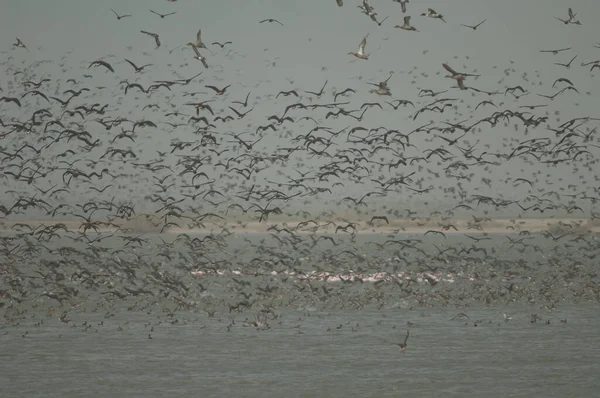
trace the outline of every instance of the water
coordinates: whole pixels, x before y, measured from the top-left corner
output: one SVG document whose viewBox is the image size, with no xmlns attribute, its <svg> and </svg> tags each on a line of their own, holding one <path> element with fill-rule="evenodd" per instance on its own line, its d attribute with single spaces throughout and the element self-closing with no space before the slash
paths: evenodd
<svg viewBox="0 0 600 398">
<path fill-rule="evenodd" d="M 306 397 L 382 396 L 397 397 L 409 393 L 414 396 L 533 397 L 596 396 L 600 383 L 596 373 L 600 352 L 597 333 L 600 323 L 596 303 L 562 307 L 559 313 L 524 307 L 441 309 L 337 311 L 281 311 L 277 318 L 269 321 L 271 329 L 263 331 L 241 326 L 248 313 L 235 315 L 235 323 L 228 333 L 229 314 L 217 314 L 213 317 L 196 313 L 178 313 L 168 323 L 158 306 L 147 313 L 126 313 L 107 318 L 97 313 L 72 313 L 70 325 L 62 324 L 55 316 L 21 320 L 19 326 L 5 326 L 2 331 L 2 395 L 37 397 L 171 396 Z M 405 355 L 393 343 L 403 341 L 408 320 L 413 323 Z M 472 320 L 449 320 L 459 312 L 466 312 Z M 530 313 L 537 313 L 543 320 L 530 323 Z M 514 318 L 506 323 L 499 310 Z M 41 319 L 45 322 L 39 328 L 31 325 Z M 93 327 L 81 326 L 85 321 Z"/>
</svg>

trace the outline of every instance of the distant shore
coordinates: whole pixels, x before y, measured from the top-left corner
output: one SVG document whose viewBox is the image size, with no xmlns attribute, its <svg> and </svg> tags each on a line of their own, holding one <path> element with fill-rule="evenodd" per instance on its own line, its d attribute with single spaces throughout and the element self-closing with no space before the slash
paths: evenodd
<svg viewBox="0 0 600 398">
<path fill-rule="evenodd" d="M 162 225 L 145 220 L 138 219 L 115 221 L 124 231 L 134 233 L 195 234 L 214 233 L 228 231 L 232 233 L 261 234 L 276 233 L 283 228 L 298 234 L 320 233 L 319 234 L 337 233 L 376 234 L 400 233 L 407 234 L 424 234 L 431 230 L 447 234 L 494 234 L 527 232 L 536 233 L 547 231 L 553 233 L 600 233 L 600 224 L 597 220 L 583 219 L 510 219 L 477 220 L 405 219 L 381 220 L 375 220 L 371 223 L 364 220 L 332 219 L 313 222 L 304 220 L 282 220 L 261 222 L 249 221 L 226 220 L 219 222 L 208 222 L 193 226 L 184 226 L 185 221 L 179 221 L 180 227 L 168 227 L 161 231 Z M 25 232 L 43 226 L 60 226 L 56 231 L 83 231 L 84 225 L 81 221 L 53 220 L 6 220 L 0 223 L 0 231 L 6 233 L 18 231 Z M 98 228 L 99 233 L 115 233 L 119 228 L 103 226 Z M 94 229 L 88 229 L 87 233 L 94 233 Z"/>
</svg>

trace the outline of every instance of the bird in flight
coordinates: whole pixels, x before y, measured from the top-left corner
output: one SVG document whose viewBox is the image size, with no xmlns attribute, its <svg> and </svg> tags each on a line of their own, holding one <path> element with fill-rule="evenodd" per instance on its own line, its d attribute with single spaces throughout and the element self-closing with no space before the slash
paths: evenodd
<svg viewBox="0 0 600 398">
<path fill-rule="evenodd" d="M 409 337 L 409 330 L 407 330 L 407 333 L 405 339 L 403 343 L 395 343 L 395 345 L 397 345 L 400 347 L 401 353 L 405 353 L 407 345 L 407 341 Z"/>
<path fill-rule="evenodd" d="M 275 19 L 269 18 L 267 19 L 265 19 L 259 22 L 260 23 L 266 23 L 264 22 L 275 23 L 273 22 L 280 24 L 282 26 L 284 26 L 281 22 Z"/>
<path fill-rule="evenodd" d="M 424 16 L 436 19 L 439 19 L 443 21 L 444 22 L 446 22 L 442 15 L 438 13 L 434 10 L 432 8 L 428 8 L 428 12 L 426 13 L 422 13 L 421 16 Z"/>
<path fill-rule="evenodd" d="M 155 48 L 159 48 L 161 45 L 160 39 L 158 34 L 153 33 L 141 30 L 140 32 L 144 34 L 148 35 L 154 38 L 155 42 L 157 47 Z"/>
<path fill-rule="evenodd" d="M 451 74 L 444 77 L 449 78 L 451 78 L 456 80 L 460 89 L 462 90 L 466 90 L 466 86 L 464 85 L 464 81 L 467 76 L 474 76 L 476 77 L 480 75 L 478 75 L 459 73 L 452 69 L 448 64 L 444 63 L 441 65 Z"/>
<path fill-rule="evenodd" d="M 132 15 L 130 14 L 119 15 L 118 13 L 111 8 L 110 10 L 114 13 L 118 20 L 120 20 L 127 17 L 132 17 Z"/>
<path fill-rule="evenodd" d="M 398 28 L 409 31 L 418 31 L 414 26 L 410 25 L 410 22 L 411 16 L 405 16 L 404 19 L 404 24 L 402 25 L 396 25 L 395 28 Z"/>
<path fill-rule="evenodd" d="M 362 40 L 359 45 L 359 47 L 358 52 L 351 52 L 347 54 L 352 55 L 353 55 L 358 58 L 366 60 L 368 60 L 369 55 L 365 54 L 365 47 L 367 43 L 367 41 L 368 33 Z"/>
<path fill-rule="evenodd" d="M 151 64 L 147 64 L 139 67 L 131 61 L 127 59 L 124 60 L 129 63 L 134 69 L 136 73 L 142 72 L 145 67 L 150 66 L 151 66 Z"/>
<path fill-rule="evenodd" d="M 575 15 L 570 7 L 568 10 L 569 19 L 564 20 L 560 18 L 556 17 L 554 17 L 565 24 L 573 24 L 582 25 L 581 22 L 575 19 L 576 13 Z"/>
<path fill-rule="evenodd" d="M 13 44 L 13 47 L 23 48 L 29 51 L 28 49 L 22 41 L 18 38 L 16 38 L 17 42 Z"/>
<path fill-rule="evenodd" d="M 158 16 L 164 19 L 165 17 L 176 14 L 178 12 L 173 12 L 165 14 L 161 14 L 154 11 L 150 9 L 149 11 Z"/>
<path fill-rule="evenodd" d="M 461 26 L 467 27 L 472 29 L 474 31 L 485 22 L 488 20 L 486 19 L 483 20 L 483 21 L 475 25 L 469 25 L 461 24 Z"/>
</svg>

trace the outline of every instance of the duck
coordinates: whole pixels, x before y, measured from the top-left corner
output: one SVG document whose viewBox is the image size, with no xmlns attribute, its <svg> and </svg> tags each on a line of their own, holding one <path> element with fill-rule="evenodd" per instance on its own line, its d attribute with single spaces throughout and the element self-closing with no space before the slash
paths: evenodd
<svg viewBox="0 0 600 398">
<path fill-rule="evenodd" d="M 364 60 L 368 60 L 369 56 L 365 53 L 365 46 L 366 48 L 368 33 L 362 40 L 359 45 L 359 47 L 358 52 L 349 52 L 348 54 Z"/>
<path fill-rule="evenodd" d="M 445 24 L 446 22 L 441 14 L 437 13 L 436 11 L 431 8 L 428 8 L 428 12 L 426 13 L 422 13 L 421 16 L 424 16 L 436 19 L 441 19 Z"/>
<path fill-rule="evenodd" d="M 398 28 L 409 31 L 418 31 L 415 27 L 410 25 L 410 22 L 411 16 L 405 16 L 404 19 L 404 24 L 402 25 L 396 25 L 395 28 Z"/>
</svg>

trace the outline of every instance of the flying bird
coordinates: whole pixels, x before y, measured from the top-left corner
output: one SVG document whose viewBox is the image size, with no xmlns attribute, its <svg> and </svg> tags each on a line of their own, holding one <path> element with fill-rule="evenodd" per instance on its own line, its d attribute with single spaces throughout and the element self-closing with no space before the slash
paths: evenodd
<svg viewBox="0 0 600 398">
<path fill-rule="evenodd" d="M 129 14 L 119 15 L 118 13 L 111 8 L 110 10 L 115 14 L 118 20 L 121 20 L 123 18 L 130 17 L 133 15 Z"/>
<path fill-rule="evenodd" d="M 93 66 L 103 66 L 107 69 L 113 73 L 114 73 L 114 70 L 112 66 L 108 63 L 104 61 L 100 60 L 97 60 L 93 62 L 88 66 L 88 69 L 92 67 Z"/>
<path fill-rule="evenodd" d="M 569 19 L 564 20 L 560 18 L 556 17 L 554 17 L 565 24 L 573 24 L 582 25 L 581 22 L 575 19 L 576 13 L 575 15 L 570 7 L 568 10 Z"/>
<path fill-rule="evenodd" d="M 273 23 L 275 22 L 281 25 L 282 26 L 284 26 L 281 22 L 275 19 L 269 18 L 267 19 L 265 19 L 259 22 L 259 23 L 270 22 L 268 23 Z"/>
<path fill-rule="evenodd" d="M 164 19 L 165 17 L 176 14 L 178 12 L 173 12 L 165 14 L 161 14 L 154 11 L 150 9 L 149 11 L 158 16 Z"/>
<path fill-rule="evenodd" d="M 367 43 L 367 41 L 368 33 L 362 40 L 359 45 L 359 47 L 358 52 L 351 52 L 347 54 L 352 55 L 353 55 L 358 58 L 366 60 L 368 60 L 369 55 L 365 54 L 365 47 Z"/>
<path fill-rule="evenodd" d="M 461 26 L 467 27 L 472 29 L 474 31 L 485 22 L 488 20 L 486 19 L 483 20 L 483 21 L 475 25 L 469 25 L 461 24 Z"/>
<path fill-rule="evenodd" d="M 154 38 L 156 44 L 156 48 L 159 48 L 161 45 L 160 38 L 159 40 L 159 35 L 154 33 L 149 32 L 141 30 L 140 32 L 144 34 L 148 35 Z"/>
</svg>

